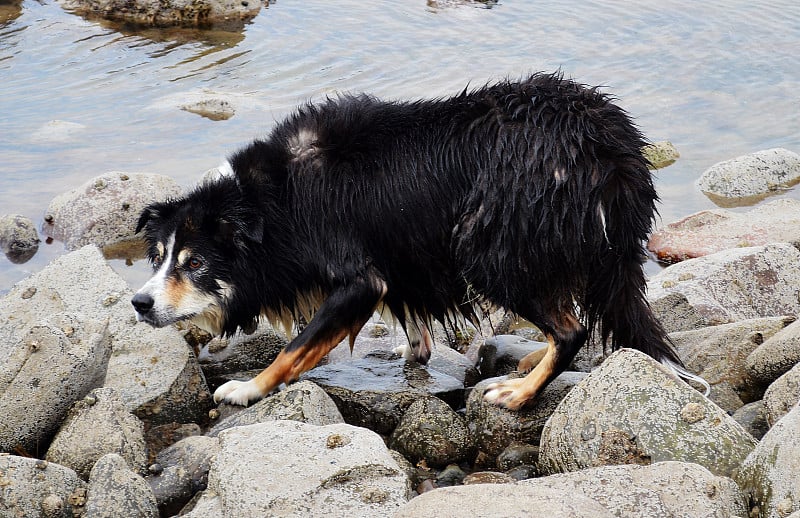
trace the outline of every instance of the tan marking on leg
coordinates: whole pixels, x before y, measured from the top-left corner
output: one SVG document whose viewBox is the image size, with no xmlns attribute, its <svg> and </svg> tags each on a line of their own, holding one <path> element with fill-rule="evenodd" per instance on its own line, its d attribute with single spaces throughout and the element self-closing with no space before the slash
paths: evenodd
<svg viewBox="0 0 800 518">
<path fill-rule="evenodd" d="M 518 410 L 531 401 L 551 378 L 555 370 L 555 362 L 556 348 L 552 336 L 548 336 L 548 345 L 542 358 L 531 373 L 523 378 L 511 379 L 491 384 L 487 387 L 484 397 L 485 401 L 514 410 Z"/>
<path fill-rule="evenodd" d="M 530 372 L 535 366 L 539 364 L 546 354 L 549 348 L 540 348 L 530 353 L 520 360 L 518 364 L 517 371 L 524 373 Z"/>
</svg>

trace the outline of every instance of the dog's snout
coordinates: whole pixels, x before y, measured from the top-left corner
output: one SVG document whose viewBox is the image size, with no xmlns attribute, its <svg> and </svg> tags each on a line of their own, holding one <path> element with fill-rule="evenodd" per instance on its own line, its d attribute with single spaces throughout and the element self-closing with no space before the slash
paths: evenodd
<svg viewBox="0 0 800 518">
<path fill-rule="evenodd" d="M 152 309 L 154 305 L 154 301 L 153 297 L 147 294 L 141 293 L 136 293 L 132 298 L 131 302 L 137 312 L 141 314 L 145 314 Z"/>
</svg>

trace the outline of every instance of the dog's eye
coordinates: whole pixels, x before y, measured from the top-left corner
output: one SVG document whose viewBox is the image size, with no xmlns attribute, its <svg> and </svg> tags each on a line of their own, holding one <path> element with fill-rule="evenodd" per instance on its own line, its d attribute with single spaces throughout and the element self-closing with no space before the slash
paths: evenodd
<svg viewBox="0 0 800 518">
<path fill-rule="evenodd" d="M 151 258 L 152 267 L 157 268 L 162 264 L 163 260 L 162 256 L 158 255 L 156 255 Z"/>
<path fill-rule="evenodd" d="M 187 262 L 188 267 L 193 270 L 200 268 L 203 264 L 202 260 L 196 257 L 191 257 Z"/>
</svg>

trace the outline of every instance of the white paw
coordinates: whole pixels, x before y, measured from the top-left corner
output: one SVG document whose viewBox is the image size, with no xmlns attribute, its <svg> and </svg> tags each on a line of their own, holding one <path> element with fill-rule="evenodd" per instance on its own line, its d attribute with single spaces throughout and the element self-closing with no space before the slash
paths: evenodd
<svg viewBox="0 0 800 518">
<path fill-rule="evenodd" d="M 525 404 L 529 400 L 529 396 L 524 390 L 524 377 L 517 379 L 509 379 L 493 383 L 487 386 L 485 391 L 483 397 L 486 402 L 513 410 L 517 410 Z"/>
<path fill-rule="evenodd" d="M 250 402 L 260 399 L 264 396 L 259 388 L 252 380 L 245 382 L 233 380 L 220 386 L 215 392 L 213 398 L 215 403 L 219 403 L 224 400 L 227 403 L 243 406 L 247 406 Z"/>
</svg>

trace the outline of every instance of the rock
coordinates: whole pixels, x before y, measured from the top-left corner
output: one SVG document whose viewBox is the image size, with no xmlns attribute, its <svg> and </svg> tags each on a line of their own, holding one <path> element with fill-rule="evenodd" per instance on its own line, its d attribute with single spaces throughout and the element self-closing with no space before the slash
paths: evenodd
<svg viewBox="0 0 800 518">
<path fill-rule="evenodd" d="M 72 404 L 103 382 L 111 352 L 105 323 L 68 313 L 56 313 L 40 323 L 28 327 L 16 326 L 14 310 L 19 300 L 19 292 L 12 290 L 0 303 L 0 386 L 0 452 L 25 451 L 37 455 L 39 448 L 45 448 Z"/>
<path fill-rule="evenodd" d="M 800 155 L 782 148 L 774 148 L 742 156 L 715 164 L 705 171 L 697 181 L 698 188 L 720 205 L 726 204 L 758 201 L 758 197 L 781 191 L 800 181 Z"/>
<path fill-rule="evenodd" d="M 333 399 L 347 423 L 368 428 L 380 434 L 390 434 L 396 427 L 408 407 L 423 395 L 431 394 L 458 408 L 463 402 L 464 387 L 457 379 L 388 353 L 376 353 L 348 363 L 339 363 L 320 366 L 302 375 L 301 379 L 311 381 L 321 386 Z"/>
<path fill-rule="evenodd" d="M 630 349 L 621 349 L 610 356 L 606 362 L 573 387 L 556 409 L 544 427 L 540 444 L 539 468 L 546 474 L 574 471 L 594 466 L 620 464 L 648 464 L 671 460 L 694 462 L 721 476 L 730 476 L 755 446 L 755 441 L 726 413 L 683 382 L 677 379 L 662 365 L 643 353 Z"/>
<path fill-rule="evenodd" d="M 119 455 L 111 453 L 100 458 L 91 470 L 84 518 L 115 518 L 121 516 L 148 518 L 158 518 L 159 514 L 156 500 L 149 486 L 141 476 L 130 470 L 124 459 Z"/>
<path fill-rule="evenodd" d="M 186 103 L 180 106 L 180 109 L 196 114 L 214 121 L 225 120 L 229 119 L 235 115 L 235 107 L 226 99 L 218 97 L 210 97 L 208 98 Z"/>
<path fill-rule="evenodd" d="M 800 243 L 800 201 L 792 199 L 779 199 L 756 207 L 745 213 L 720 209 L 701 211 L 669 224 L 653 233 L 646 247 L 662 262 L 673 263 L 691 258 L 698 257 L 733 248 L 760 246 L 775 242 L 791 243 L 796 246 Z"/>
<path fill-rule="evenodd" d="M 735 478 L 740 487 L 750 499 L 752 505 L 758 507 L 760 517 L 779 518 L 784 517 L 800 509 L 800 462 L 800 443 L 796 440 L 800 433 L 800 408 L 796 405 L 768 431 L 752 453 L 746 458 Z"/>
<path fill-rule="evenodd" d="M 219 439 L 203 436 L 193 436 L 186 438 L 159 452 L 151 469 L 152 475 L 146 478 L 155 496 L 160 511 L 163 516 L 172 516 L 177 514 L 197 492 L 206 489 L 208 480 L 208 474 L 213 456 L 219 451 Z"/>
<path fill-rule="evenodd" d="M 569 391 L 585 377 L 585 373 L 566 371 L 549 384 L 534 402 L 532 407 L 517 411 L 511 411 L 484 401 L 483 394 L 487 385 L 504 378 L 495 378 L 484 380 L 474 387 L 467 401 L 466 410 L 467 425 L 474 439 L 476 448 L 493 459 L 515 441 L 530 444 L 538 444 L 545 424 L 554 410 Z"/>
<path fill-rule="evenodd" d="M 800 304 L 795 286 L 800 285 L 800 251 L 788 244 L 769 244 L 764 246 L 728 250 L 678 263 L 668 267 L 650 279 L 647 285 L 647 296 L 656 315 L 670 332 L 734 322 L 754 318 L 800 314 Z"/>
<path fill-rule="evenodd" d="M 102 249 L 105 257 L 138 259 L 144 256 L 144 242 L 133 234 L 143 208 L 151 202 L 179 195 L 182 190 L 173 179 L 162 175 L 135 173 L 111 172 L 92 179 L 75 189 L 55 197 L 48 206 L 42 231 L 46 236 L 63 242 L 67 250 L 76 250 L 91 243 Z"/>
<path fill-rule="evenodd" d="M 514 335 L 497 335 L 486 339 L 479 351 L 479 364 L 481 373 L 485 377 L 494 377 L 506 375 L 517 370 L 519 361 L 529 354 L 538 351 L 545 351 L 548 346 L 546 342 L 533 341 Z"/>
<path fill-rule="evenodd" d="M 26 262 L 35 255 L 38 250 L 40 240 L 34 223 L 30 219 L 20 215 L 2 215 L 0 218 L 0 249 L 12 263 L 21 264 Z"/>
<path fill-rule="evenodd" d="M 0 305 L 0 324 L 4 321 L 18 329 L 24 329 L 39 320 L 41 315 L 67 312 L 90 315 L 92 319 L 108 323 L 108 336 L 112 352 L 103 386 L 114 388 L 129 410 L 153 426 L 173 422 L 192 422 L 204 419 L 212 400 L 194 355 L 179 332 L 171 327 L 156 329 L 141 323 L 137 324 L 130 302 L 133 293 L 124 280 L 109 266 L 96 247 L 90 245 L 52 261 L 45 269 L 15 285 Z M 88 390 L 75 398 L 83 397 Z"/>
<path fill-rule="evenodd" d="M 504 449 L 497 458 L 497 467 L 502 470 L 506 471 L 523 465 L 534 466 L 538 463 L 539 449 L 538 445 L 534 445 L 516 442 L 514 442 Z"/>
<path fill-rule="evenodd" d="M 485 510 L 479 515 L 493 518 L 529 516 L 580 516 L 629 518 L 679 516 L 697 516 L 726 518 L 732 516 L 746 516 L 746 509 L 742 495 L 732 480 L 714 475 L 700 466 L 688 463 L 664 462 L 649 466 L 612 466 L 592 468 L 577 472 L 526 480 L 511 484 L 487 484 L 450 487 L 437 489 L 413 499 L 396 514 L 396 518 L 427 516 L 442 518 L 459 518 L 465 516 L 465 510 Z"/>
<path fill-rule="evenodd" d="M 796 321 L 784 329 L 770 337 L 747 357 L 746 363 L 747 373 L 755 380 L 764 385 L 768 385 L 788 371 L 800 361 L 800 321 Z"/>
<path fill-rule="evenodd" d="M 51 145 L 54 143 L 62 143 L 71 142 L 81 135 L 86 128 L 85 124 L 56 119 L 47 122 L 39 127 L 31 135 L 30 140 L 35 143 L 44 143 Z"/>
<path fill-rule="evenodd" d="M 790 370 L 769 386 L 764 395 L 764 401 L 767 417 L 767 422 L 772 426 L 788 412 L 794 406 L 800 401 L 800 364 L 797 364 Z"/>
<path fill-rule="evenodd" d="M 284 390 L 265 398 L 218 423 L 207 435 L 215 437 L 224 430 L 234 427 L 255 424 L 275 420 L 293 420 L 321 426 L 330 424 L 343 423 L 344 419 L 330 396 L 317 385 L 309 381 L 301 381 L 291 385 Z"/>
<path fill-rule="evenodd" d="M 651 165 L 651 169 L 661 169 L 674 163 L 680 156 L 680 154 L 672 143 L 668 141 L 659 141 L 645 146 L 641 149 L 642 153 Z"/>
<path fill-rule="evenodd" d="M 431 467 L 440 467 L 466 460 L 472 451 L 472 441 L 464 419 L 454 411 L 444 402 L 432 396 L 424 396 L 409 406 L 397 427 L 392 434 L 389 443 L 390 448 L 398 451 L 415 464 L 423 459 Z"/>
<path fill-rule="evenodd" d="M 671 333 L 670 337 L 688 370 L 704 378 L 711 386 L 710 399 L 726 411 L 733 412 L 744 404 L 761 398 L 763 391 L 750 377 L 745 366 L 747 359 L 751 353 L 793 321 L 795 317 L 770 317 L 758 319 L 753 319 L 695 330 Z"/>
<path fill-rule="evenodd" d="M 462 484 L 466 474 L 457 464 L 450 464 L 437 474 L 436 479 L 436 483 L 438 487 L 445 487 Z"/>
<path fill-rule="evenodd" d="M 239 333 L 230 338 L 214 338 L 201 348 L 197 357 L 201 367 L 210 385 L 215 386 L 221 385 L 224 375 L 244 371 L 256 369 L 263 369 L 270 365 L 288 342 L 284 335 L 273 330 L 270 326 L 262 325 L 251 335 Z"/>
<path fill-rule="evenodd" d="M 128 411 L 113 389 L 101 388 L 95 390 L 73 405 L 47 451 L 46 460 L 71 468 L 83 478 L 88 479 L 93 466 L 103 456 L 109 453 L 118 454 L 137 473 L 144 473 L 147 459 L 145 445 L 143 425 L 137 418 Z"/>
<path fill-rule="evenodd" d="M 271 516 L 275 515 L 316 516 L 387 516 L 406 502 L 410 495 L 409 481 L 378 435 L 368 430 L 344 424 L 329 425 L 320 427 L 293 421 L 274 421 L 260 424 L 233 428 L 220 434 L 220 450 L 212 463 L 208 489 L 188 517 L 195 518 L 211 516 Z"/>
<path fill-rule="evenodd" d="M 481 471 L 472 473 L 466 476 L 463 481 L 463 485 L 486 484 L 506 484 L 515 482 L 515 479 L 504 473 L 488 471 Z"/>
<path fill-rule="evenodd" d="M 158 1 L 137 0 L 133 2 L 121 0 L 59 0 L 60 4 L 63 8 L 84 16 L 97 16 L 113 20 L 128 22 L 146 26 L 180 26 L 236 30 L 240 30 L 246 23 L 257 15 L 261 7 L 261 2 L 222 0 L 198 0 L 194 1 L 182 0 Z"/>
<path fill-rule="evenodd" d="M 763 400 L 758 401 L 746 404 L 734 412 L 732 416 L 745 430 L 757 440 L 760 440 L 769 428 L 769 424 L 767 420 L 767 411 Z"/>
<path fill-rule="evenodd" d="M 145 434 L 145 440 L 148 453 L 148 465 L 154 462 L 156 454 L 176 443 L 188 437 L 203 435 L 203 431 L 199 425 L 195 423 L 189 423 L 183 424 L 174 422 L 155 426 L 148 428 Z"/>
<path fill-rule="evenodd" d="M 67 468 L 41 460 L 10 455 L 0 455 L 0 516 L 6 517 L 45 518 L 79 516 L 85 502 L 86 485 L 75 472 Z"/>
</svg>

